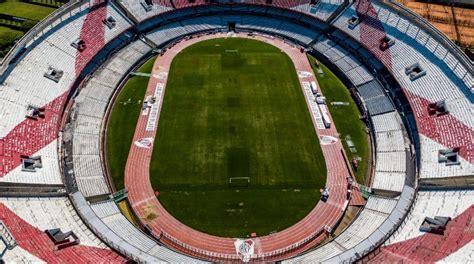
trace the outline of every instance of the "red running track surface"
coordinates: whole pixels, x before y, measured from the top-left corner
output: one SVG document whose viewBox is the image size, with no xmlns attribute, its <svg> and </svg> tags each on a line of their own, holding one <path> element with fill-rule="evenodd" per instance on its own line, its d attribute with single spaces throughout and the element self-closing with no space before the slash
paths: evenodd
<svg viewBox="0 0 474 264">
<path fill-rule="evenodd" d="M 150 182 L 149 167 L 153 148 L 140 148 L 132 144 L 126 166 L 125 177 L 125 185 L 128 190 L 128 197 L 133 209 L 140 218 L 143 224 L 147 224 L 157 235 L 162 235 L 161 241 L 169 246 L 200 258 L 213 261 L 220 261 L 229 260 L 222 256 L 234 259 L 238 258 L 234 245 L 234 239 L 214 236 L 197 231 L 181 223 L 165 210 L 156 198 Z M 259 254 L 280 251 L 276 256 L 264 258 L 266 260 L 276 260 L 286 258 L 302 252 L 310 246 L 318 243 L 327 236 L 324 232 L 319 233 L 296 249 L 287 252 L 285 248 L 293 244 L 303 241 L 325 226 L 333 228 L 341 218 L 347 204 L 347 177 L 350 173 L 341 153 L 342 145 L 340 140 L 334 144 L 321 146 L 325 157 L 328 175 L 326 186 L 330 187 L 331 193 L 329 200 L 325 203 L 320 201 L 313 210 L 298 223 L 280 232 L 270 235 L 256 238 L 255 254 Z M 225 36 L 226 35 L 214 36 L 202 37 L 180 42 L 156 60 L 154 66 L 145 97 L 153 94 L 157 83 L 166 84 L 166 79 L 157 79 L 158 73 L 168 73 L 171 62 L 176 53 L 188 46 L 201 40 Z M 313 72 L 305 53 L 277 39 L 269 39 L 258 37 L 262 41 L 268 42 L 286 52 L 293 61 L 297 71 Z M 152 131 L 146 131 L 148 116 L 140 115 L 134 137 L 134 142 L 142 138 L 155 137 L 156 129 Z M 316 128 L 318 136 L 328 135 L 338 137 L 337 131 L 335 127 L 320 130 Z M 309 77 L 300 78 L 300 81 L 317 81 L 313 75 Z M 359 192 L 355 192 L 355 196 L 359 201 L 363 201 Z M 163 98 L 166 90 L 162 94 Z"/>
</svg>

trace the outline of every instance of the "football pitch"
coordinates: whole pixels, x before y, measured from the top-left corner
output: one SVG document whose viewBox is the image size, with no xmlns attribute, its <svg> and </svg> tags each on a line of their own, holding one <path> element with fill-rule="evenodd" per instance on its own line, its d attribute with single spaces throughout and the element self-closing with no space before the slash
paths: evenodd
<svg viewBox="0 0 474 264">
<path fill-rule="evenodd" d="M 308 214 L 318 201 L 326 179 L 325 162 L 292 61 L 287 55 L 269 44 L 249 39 L 230 38 L 204 41 L 190 46 L 175 57 L 171 66 L 153 152 L 150 175 L 153 188 L 160 193 L 159 200 L 171 214 L 184 223 L 198 230 L 215 235 L 233 237 L 244 237 L 255 231 L 260 236 L 289 227 Z"/>
</svg>

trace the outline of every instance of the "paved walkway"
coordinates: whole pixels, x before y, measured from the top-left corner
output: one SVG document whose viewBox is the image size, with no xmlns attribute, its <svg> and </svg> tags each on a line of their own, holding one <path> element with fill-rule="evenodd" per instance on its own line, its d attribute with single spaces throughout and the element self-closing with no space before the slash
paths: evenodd
<svg viewBox="0 0 474 264">
<path fill-rule="evenodd" d="M 168 246 L 193 256 L 210 261 L 227 261 L 240 259 L 234 247 L 234 239 L 209 235 L 193 229 L 181 223 L 165 210 L 156 197 L 150 182 L 149 168 L 153 148 L 144 143 L 140 146 L 134 143 L 131 147 L 125 171 L 125 185 L 128 190 L 128 197 L 134 211 L 142 219 L 142 223 L 148 225 L 164 244 Z M 319 202 L 307 216 L 294 225 L 280 232 L 254 239 L 255 245 L 255 253 L 252 259 L 262 261 L 274 261 L 290 257 L 302 252 L 319 243 L 327 237 L 326 230 L 334 227 L 341 218 L 348 203 L 347 175 L 351 175 L 345 162 L 343 148 L 333 121 L 331 128 L 327 129 L 317 125 L 318 121 L 313 115 L 313 122 L 319 138 L 330 136 L 339 140 L 321 146 L 326 161 L 327 171 L 327 181 L 326 186 L 330 188 L 330 196 L 327 202 Z M 166 89 L 167 74 L 174 56 L 186 47 L 203 40 L 226 36 L 223 34 L 207 35 L 201 37 L 179 42 L 162 56 L 158 57 L 154 65 L 145 98 L 154 94 L 157 95 L 157 102 L 147 115 L 141 115 L 138 121 L 133 141 L 155 137 L 161 106 Z M 316 81 L 305 53 L 278 39 L 274 39 L 257 36 L 252 37 L 242 34 L 241 37 L 258 39 L 278 47 L 292 59 L 298 72 L 312 74 L 299 74 L 301 84 L 304 89 L 308 82 Z M 305 93 L 308 105 L 310 109 L 310 95 Z M 358 192 L 354 197 L 363 202 Z"/>
</svg>

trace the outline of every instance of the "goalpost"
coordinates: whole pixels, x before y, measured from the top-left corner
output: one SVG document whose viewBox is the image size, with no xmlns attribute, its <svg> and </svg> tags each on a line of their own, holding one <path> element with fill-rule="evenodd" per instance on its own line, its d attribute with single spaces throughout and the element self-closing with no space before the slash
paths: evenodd
<svg viewBox="0 0 474 264">
<path fill-rule="evenodd" d="M 232 187 L 248 187 L 250 184 L 250 177 L 230 177 L 229 180 L 229 186 Z"/>
</svg>

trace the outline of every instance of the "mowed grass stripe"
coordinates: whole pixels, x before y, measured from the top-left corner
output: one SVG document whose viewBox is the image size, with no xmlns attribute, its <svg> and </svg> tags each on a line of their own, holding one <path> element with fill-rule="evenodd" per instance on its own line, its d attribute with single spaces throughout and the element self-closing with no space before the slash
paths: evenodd
<svg viewBox="0 0 474 264">
<path fill-rule="evenodd" d="M 199 230 L 221 236 L 244 236 L 252 232 L 263 235 L 291 226 L 308 213 L 319 199 L 319 188 L 323 187 L 326 179 L 326 166 L 292 61 L 280 50 L 268 44 L 253 40 L 232 38 L 203 41 L 189 47 L 176 56 L 172 63 L 155 141 L 150 174 L 153 187 L 160 192 L 159 199 L 170 212 L 181 221 Z M 250 177 L 250 187 L 232 188 L 229 184 L 229 177 Z"/>
<path fill-rule="evenodd" d="M 140 76 L 131 76 L 122 89 L 116 99 L 113 106 L 109 120 L 107 134 L 107 160 L 110 174 L 113 179 L 116 189 L 119 190 L 124 188 L 124 174 L 126 163 L 141 109 L 143 100 L 147 89 L 149 78 Z M 151 73 L 156 57 L 155 56 L 142 65 L 137 71 L 147 73 Z"/>
<path fill-rule="evenodd" d="M 366 179 L 366 175 L 369 168 L 369 164 L 368 161 L 370 153 L 369 142 L 369 137 L 367 133 L 365 124 L 360 120 L 358 109 L 350 94 L 349 90 L 335 74 L 323 64 L 319 63 L 319 64 L 325 76 L 318 75 L 316 68 L 316 58 L 309 56 L 310 61 L 313 67 L 315 76 L 317 76 L 320 87 L 328 103 L 328 108 L 336 126 L 349 161 L 356 157 L 360 157 L 362 159 L 359 163 L 358 169 L 354 171 L 356 178 L 359 183 L 364 184 Z M 356 148 L 357 152 L 353 153 L 350 150 L 345 140 L 348 135 L 350 136 Z M 332 105 L 331 102 L 348 102 L 350 105 Z"/>
</svg>

